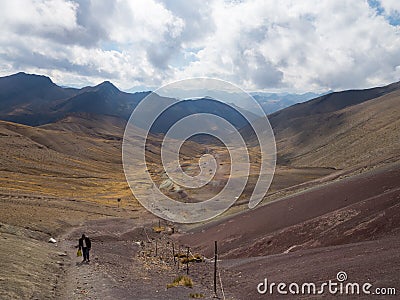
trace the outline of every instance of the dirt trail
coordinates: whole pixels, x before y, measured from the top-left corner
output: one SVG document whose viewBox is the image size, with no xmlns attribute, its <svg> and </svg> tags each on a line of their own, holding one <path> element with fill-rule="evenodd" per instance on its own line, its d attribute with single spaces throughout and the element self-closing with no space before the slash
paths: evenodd
<svg viewBox="0 0 400 300">
<path fill-rule="evenodd" d="M 66 275 L 59 290 L 61 299 L 114 299 L 111 293 L 111 289 L 114 285 L 112 280 L 105 273 L 99 272 L 99 265 L 96 261 L 98 258 L 95 251 L 92 251 L 91 255 L 92 261 L 89 265 L 82 262 L 82 258 L 75 255 L 76 252 L 77 238 L 81 232 L 80 227 L 71 230 L 60 239 L 60 248 L 67 253 L 70 259 L 66 269 Z"/>
<path fill-rule="evenodd" d="M 67 300 L 74 299 L 191 299 L 190 294 L 203 294 L 205 299 L 212 298 L 211 283 L 203 279 L 209 276 L 208 264 L 203 263 L 192 266 L 190 276 L 193 280 L 194 284 L 193 288 L 183 287 L 166 288 L 167 284 L 172 282 L 177 275 L 185 275 L 185 270 L 181 267 L 179 271 L 175 268 L 171 254 L 167 255 L 167 249 L 161 245 L 168 245 L 169 240 L 166 236 L 162 236 L 151 231 L 151 222 L 137 219 L 125 219 L 110 218 L 101 220 L 89 221 L 61 236 L 59 244 L 60 248 L 68 254 L 69 262 L 66 266 L 66 274 L 59 287 L 59 298 Z M 92 239 L 92 249 L 90 253 L 90 264 L 82 263 L 82 258 L 76 256 L 78 239 L 83 232 Z M 155 248 L 155 240 L 159 242 L 157 258 L 152 253 L 148 257 L 142 254 Z M 146 233 L 142 227 L 146 225 Z M 139 244 L 143 241 L 144 246 Z"/>
</svg>

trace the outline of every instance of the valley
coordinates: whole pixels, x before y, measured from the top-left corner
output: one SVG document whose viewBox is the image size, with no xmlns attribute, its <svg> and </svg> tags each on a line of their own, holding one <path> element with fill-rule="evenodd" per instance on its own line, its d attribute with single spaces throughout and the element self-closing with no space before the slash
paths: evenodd
<svg viewBox="0 0 400 300">
<path fill-rule="evenodd" d="M 173 243 L 207 258 L 212 258 L 214 241 L 219 243 L 220 279 L 227 299 L 263 299 L 257 292 L 257 284 L 266 278 L 273 281 L 298 282 L 312 281 L 320 282 L 335 278 L 338 271 L 346 271 L 352 281 L 369 281 L 377 287 L 394 287 L 399 291 L 400 189 L 400 87 L 398 83 L 374 89 L 333 93 L 286 108 L 269 115 L 277 145 L 277 166 L 271 187 L 260 205 L 251 210 L 246 207 L 259 171 L 257 146 L 246 125 L 240 129 L 247 139 L 253 163 L 246 188 L 232 208 L 212 221 L 185 225 L 162 221 L 161 226 L 175 229 L 172 234 L 158 233 L 154 230 L 159 220 L 143 208 L 134 197 L 126 181 L 122 164 L 122 143 L 128 112 L 145 94 L 122 94 L 110 83 L 78 90 L 61 88 L 54 85 L 45 78 L 33 78 L 44 84 L 39 90 L 28 84 L 31 78 L 21 74 L 25 83 L 11 83 L 0 78 L 0 97 L 9 97 L 0 106 L 0 240 L 0 297 L 6 299 L 111 299 L 115 297 L 126 299 L 135 294 L 143 299 L 188 299 L 191 293 L 203 294 L 204 298 L 212 298 L 212 260 L 190 265 L 195 288 L 178 287 L 166 289 L 176 276 L 185 274 L 184 266 L 177 270 L 170 253 L 158 259 L 153 253 L 145 259 L 141 255 L 141 242 L 147 243 L 144 249 L 153 251 L 157 240 L 163 252 Z M 197 175 L 199 158 L 206 152 L 218 157 L 219 175 L 215 178 L 222 185 L 230 176 L 228 155 L 222 146 L 203 139 L 186 142 L 179 151 L 182 167 L 188 174 Z M 149 173 L 159 186 L 166 180 L 160 157 L 161 133 L 168 120 L 162 120 L 157 131 L 149 133 L 146 155 Z M 74 245 L 83 230 L 93 239 L 93 263 L 86 265 L 79 264 Z M 181 201 L 201 201 L 219 192 L 220 186 L 207 186 L 197 191 L 185 189 L 183 198 L 171 189 L 168 193 Z M 203 105 L 212 106 L 207 98 L 205 103 L 197 102 L 190 113 L 205 110 Z M 223 116 L 226 110 L 215 105 L 216 114 Z M 47 242 L 51 236 L 58 241 L 56 245 Z M 135 134 L 144 136 L 139 127 Z M 218 294 L 223 294 L 219 283 Z M 234 120 L 236 115 L 227 113 Z"/>
</svg>

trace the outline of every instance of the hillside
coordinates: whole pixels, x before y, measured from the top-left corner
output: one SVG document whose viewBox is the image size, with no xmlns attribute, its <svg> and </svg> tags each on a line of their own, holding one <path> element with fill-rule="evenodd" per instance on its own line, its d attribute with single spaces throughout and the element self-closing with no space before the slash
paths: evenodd
<svg viewBox="0 0 400 300">
<path fill-rule="evenodd" d="M 353 90 L 329 94 L 303 103 L 294 105 L 273 114 L 269 115 L 269 120 L 274 131 L 278 154 L 278 164 L 296 167 L 320 167 L 346 170 L 374 166 L 386 161 L 395 161 L 399 159 L 400 140 L 399 119 L 400 83 L 395 83 L 385 87 L 363 90 Z M 256 141 L 247 128 L 243 128 L 242 132 L 252 144 L 256 146 Z"/>
<path fill-rule="evenodd" d="M 111 83 L 107 81 L 93 87 L 86 87 L 81 89 L 78 94 L 53 107 L 54 111 L 61 112 L 63 117 L 72 113 L 85 113 L 116 116 L 124 119 L 128 119 L 132 111 L 143 98 L 147 96 L 151 92 L 143 92 L 132 94 L 122 92 Z"/>
<path fill-rule="evenodd" d="M 396 82 L 385 86 L 361 90 L 349 90 L 330 93 L 303 103 L 296 104 L 283 110 L 276 112 L 269 117 L 277 123 L 282 120 L 293 119 L 313 115 L 333 112 L 376 98 L 380 97 L 400 89 L 400 82 Z"/>
<path fill-rule="evenodd" d="M 262 256 L 305 249 L 345 244 L 369 240 L 374 240 L 400 233 L 399 203 L 400 199 L 400 163 L 391 166 L 387 166 L 355 176 L 316 187 L 281 199 L 253 210 L 229 217 L 211 224 L 200 226 L 180 239 L 183 243 L 189 242 L 206 255 L 211 255 L 213 250 L 213 240 L 221 241 L 221 257 L 232 258 Z"/>
<path fill-rule="evenodd" d="M 113 140 L 107 140 L 92 136 L 85 136 L 66 131 L 38 128 L 8 122 L 0 121 L 0 145 L 2 154 L 1 161 L 1 170 L 2 192 L 32 193 L 46 195 L 83 198 L 89 199 L 95 195 L 98 201 L 103 197 L 126 197 L 131 198 L 122 172 L 121 159 L 118 154 L 120 150 L 120 142 Z"/>
<path fill-rule="evenodd" d="M 23 118 L 40 126 L 25 125 L 0 120 L 0 179 L 0 232 L 7 242 L 1 244 L 4 253 L 11 253 L 14 248 L 19 248 L 18 254 L 0 260 L 2 272 L 9 279 L 0 282 L 8 298 L 37 295 L 50 295 L 54 298 L 69 299 L 72 290 L 93 295 L 118 295 L 122 297 L 135 293 L 160 292 L 171 279 L 171 271 L 176 269 L 173 260 L 141 256 L 142 250 L 153 251 L 155 238 L 164 252 L 170 253 L 171 241 L 180 247 L 190 246 L 192 251 L 211 258 L 215 239 L 219 242 L 220 259 L 219 266 L 226 295 L 233 299 L 257 299 L 255 281 L 267 277 L 302 282 L 305 274 L 312 274 L 312 281 L 333 278 L 338 270 L 352 271 L 351 279 L 363 281 L 367 279 L 375 284 L 398 287 L 397 277 L 400 271 L 397 265 L 400 228 L 399 211 L 399 89 L 387 88 L 337 93 L 288 108 L 270 116 L 277 141 L 279 161 L 272 184 L 263 205 L 247 212 L 247 199 L 257 175 L 257 166 L 252 168 L 249 183 L 238 202 L 228 213 L 206 224 L 175 225 L 177 234 L 166 240 L 155 234 L 147 235 L 157 220 L 142 208 L 134 198 L 125 179 L 121 161 L 121 148 L 126 119 L 124 107 L 132 98 L 119 92 L 110 82 L 81 89 L 60 89 L 44 77 L 35 78 L 55 92 L 47 96 L 40 90 L 20 96 L 10 118 Z M 207 98 L 200 100 L 187 100 L 164 115 L 156 124 L 157 131 L 162 132 L 176 119 L 191 113 L 208 112 L 227 117 L 239 128 L 243 119 Z M 183 170 L 189 174 L 198 174 L 198 157 L 205 153 L 217 154 L 219 168 L 229 170 L 226 154 L 220 146 L 200 144 L 192 140 L 181 147 L 180 156 Z M 95 288 L 88 292 L 76 279 L 82 270 L 75 255 L 74 242 L 82 231 L 89 232 L 94 242 L 94 264 L 89 264 L 82 282 Z M 149 134 L 146 148 L 147 170 L 158 185 L 166 179 L 160 158 L 161 135 Z M 199 290 L 210 286 L 211 263 L 191 265 L 191 273 Z M 196 191 L 184 190 L 183 201 L 199 201 L 218 191 L 219 186 Z M 187 297 L 188 293 L 180 289 L 159 293 L 159 299 Z M 133 143 L 146 133 L 137 127 L 131 134 Z M 60 239 L 59 249 L 47 243 L 50 235 Z M 231 175 L 227 172 L 215 178 L 222 183 Z M 257 161 L 257 146 L 249 149 Z M 136 172 L 140 162 L 132 161 L 132 170 Z M 69 253 L 60 259 L 58 249 Z M 145 184 L 137 184 L 134 189 L 146 189 Z M 52 283 L 50 287 L 41 283 L 43 278 Z M 56 279 L 49 278 L 48 271 L 58 275 Z M 116 279 L 122 285 L 112 289 Z M 159 101 L 172 101 L 160 96 Z M 374 274 L 381 265 L 384 270 Z M 172 196 L 177 196 L 176 192 L 167 191 Z M 122 198 L 121 207 L 115 201 Z M 20 275 L 30 279 L 21 281 Z M 138 240 L 146 244 L 139 247 Z M 65 286 L 58 278 L 66 280 Z"/>
<path fill-rule="evenodd" d="M 277 139 L 282 157 L 297 166 L 325 166 L 343 169 L 353 166 L 363 167 L 376 165 L 386 161 L 395 161 L 399 159 L 400 149 L 400 91 L 396 91 L 380 97 L 330 113 L 319 114 L 291 120 L 288 127 L 280 131 L 281 127 L 277 127 Z M 297 131 L 289 131 L 297 127 Z"/>
<path fill-rule="evenodd" d="M 319 166 L 332 167 L 338 169 L 344 169 L 354 166 L 372 166 L 388 160 L 395 161 L 399 159 L 400 139 L 400 91 L 394 91 L 383 96 L 369 100 L 365 102 L 328 113 L 313 114 L 288 120 L 285 126 L 272 116 L 271 121 L 274 126 L 278 148 L 282 160 L 297 166 Z"/>
<path fill-rule="evenodd" d="M 56 122 L 37 127 L 33 127 L 4 121 L 0 121 L 0 148 L 2 153 L 0 171 L 2 192 L 9 193 L 13 192 L 74 198 L 100 202 L 112 201 L 118 198 L 122 198 L 134 205 L 138 205 L 133 196 L 126 181 L 123 170 L 121 154 L 122 148 L 122 139 L 125 127 L 125 120 L 111 116 L 84 114 L 76 114 Z M 147 157 L 149 169 L 153 170 L 155 180 L 159 182 L 164 172 L 160 168 L 160 138 L 149 134 L 148 139 L 149 151 Z M 186 142 L 181 149 L 181 157 L 195 161 L 205 151 L 203 146 L 193 142 Z M 130 132 L 134 137 L 146 134 L 138 129 L 134 132 Z M 138 162 L 132 161 L 133 166 Z"/>
<path fill-rule="evenodd" d="M 355 176 L 316 187 L 255 209 L 208 224 L 199 226 L 176 238 L 178 242 L 192 246 L 193 250 L 202 253 L 207 257 L 212 257 L 214 249 L 214 241 L 218 241 L 220 268 L 223 275 L 225 292 L 233 293 L 238 299 L 265 299 L 257 293 L 255 281 L 261 282 L 265 277 L 271 282 L 319 282 L 333 278 L 340 269 L 348 274 L 351 282 L 369 282 L 375 286 L 400 288 L 399 281 L 400 269 L 395 262 L 399 259 L 400 215 L 400 164 L 398 162 Z"/>
<path fill-rule="evenodd" d="M 273 114 L 269 118 L 275 132 L 278 152 L 278 167 L 267 199 L 271 200 L 343 175 L 350 171 L 368 169 L 383 162 L 397 161 L 399 153 L 399 98 L 398 83 L 384 87 L 357 91 L 347 91 L 329 94 L 301 104 L 295 105 Z M 8 115 L 11 119 L 22 117 L 33 123 L 60 117 L 37 128 L 2 122 L 3 130 L 12 130 L 17 137 L 3 139 L 5 165 L 10 169 L 22 170 L 24 166 L 23 161 L 35 162 L 40 165 L 52 166 L 54 175 L 60 170 L 71 170 L 71 166 L 64 165 L 69 159 L 63 159 L 63 155 L 75 156 L 74 161 L 91 160 L 82 162 L 83 169 L 75 168 L 77 173 L 91 172 L 97 168 L 102 172 L 107 170 L 107 175 L 95 175 L 104 178 L 118 178 L 125 195 L 130 195 L 123 182 L 123 174 L 120 157 L 122 139 L 129 105 L 134 106 L 148 92 L 129 94 L 121 92 L 108 81 L 94 87 L 87 87 L 80 89 L 64 89 L 57 86 L 47 77 L 21 73 L 7 77 L 0 78 L 0 82 L 11 84 L 4 89 L 12 99 L 20 99 L 15 105 L 30 107 L 30 114 Z M 178 119 L 193 113 L 206 112 L 222 116 L 228 119 L 238 128 L 247 123 L 238 113 L 211 99 L 205 99 L 187 100 L 171 107 L 156 121 L 152 129 L 156 133 L 164 132 Z M 149 142 L 151 151 L 147 153 L 153 162 L 155 178 L 158 182 L 163 172 L 159 167 L 160 162 L 159 151 L 160 140 L 154 136 Z M 184 154 L 190 170 L 198 163 L 187 159 L 194 155 L 201 155 L 203 147 L 195 143 L 186 143 Z M 54 163 L 48 164 L 46 151 L 56 151 L 56 158 Z M 252 184 L 257 177 L 253 174 L 242 198 L 251 193 Z M 15 154 L 7 154 L 19 143 L 32 151 L 15 150 Z M 175 100 L 157 96 L 153 98 L 155 106 L 160 101 L 169 103 Z M 11 82 L 19 82 L 31 92 L 32 96 Z M 48 108 L 39 113 L 37 103 L 45 103 Z M 216 145 L 212 145 L 214 153 L 222 153 Z M 104 161 L 110 168 L 104 168 L 98 163 Z M 43 166 L 28 167 L 29 172 Z M 55 97 L 66 97 L 70 97 L 59 100 L 49 100 Z M 244 127 L 243 132 L 245 137 L 251 137 Z M 198 138 L 201 143 L 208 143 L 207 139 Z M 27 158 L 27 154 L 44 159 Z M 254 147 L 250 152 L 258 153 Z M 21 155 L 17 160 L 9 159 Z M 32 79 L 36 84 L 28 84 Z M 44 89 L 34 89 L 40 85 Z"/>
</svg>

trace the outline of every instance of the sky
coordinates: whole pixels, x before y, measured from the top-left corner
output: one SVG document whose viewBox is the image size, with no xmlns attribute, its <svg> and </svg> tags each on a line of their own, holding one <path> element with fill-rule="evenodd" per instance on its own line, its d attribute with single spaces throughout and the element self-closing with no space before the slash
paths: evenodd
<svg viewBox="0 0 400 300">
<path fill-rule="evenodd" d="M 3 0 L 0 4 L 0 77 L 21 71 L 46 75 L 59 85 L 79 87 L 97 84 L 107 79 L 123 90 L 141 90 L 154 89 L 171 82 L 193 77 L 211 77 L 229 81 L 247 91 L 318 92 L 379 86 L 400 80 L 400 0 L 282 0 L 278 1 L 266 0 L 242 1 L 163 0 L 73 1 L 59 0 Z"/>
</svg>

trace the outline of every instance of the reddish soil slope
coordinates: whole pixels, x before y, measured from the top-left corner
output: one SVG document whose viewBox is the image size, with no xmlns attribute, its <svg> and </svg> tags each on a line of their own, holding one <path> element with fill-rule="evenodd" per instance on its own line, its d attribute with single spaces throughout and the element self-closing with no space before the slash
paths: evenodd
<svg viewBox="0 0 400 300">
<path fill-rule="evenodd" d="M 335 279 L 338 271 L 345 271 L 350 279 L 346 282 L 371 283 L 374 287 L 393 287 L 400 293 L 400 267 L 398 263 L 400 256 L 400 164 L 398 163 L 318 187 L 283 199 L 241 214 L 227 218 L 216 223 L 201 226 L 179 238 L 181 242 L 195 247 L 195 250 L 212 257 L 214 240 L 218 241 L 221 275 L 225 292 L 233 294 L 239 299 L 274 299 L 283 295 L 260 295 L 257 291 L 257 284 L 268 278 L 269 282 L 301 283 L 308 282 L 320 283 Z M 330 293 L 311 298 L 334 298 Z M 300 299 L 309 299 L 311 295 L 302 295 Z"/>
<path fill-rule="evenodd" d="M 390 166 L 332 183 L 297 194 L 255 209 L 223 220 L 216 224 L 211 224 L 200 227 L 180 238 L 184 242 L 195 246 L 207 255 L 211 255 L 214 240 L 219 241 L 221 257 L 230 258 L 260 256 L 281 253 L 291 248 L 290 252 L 300 249 L 342 244 L 375 239 L 400 231 L 400 163 Z"/>
</svg>

